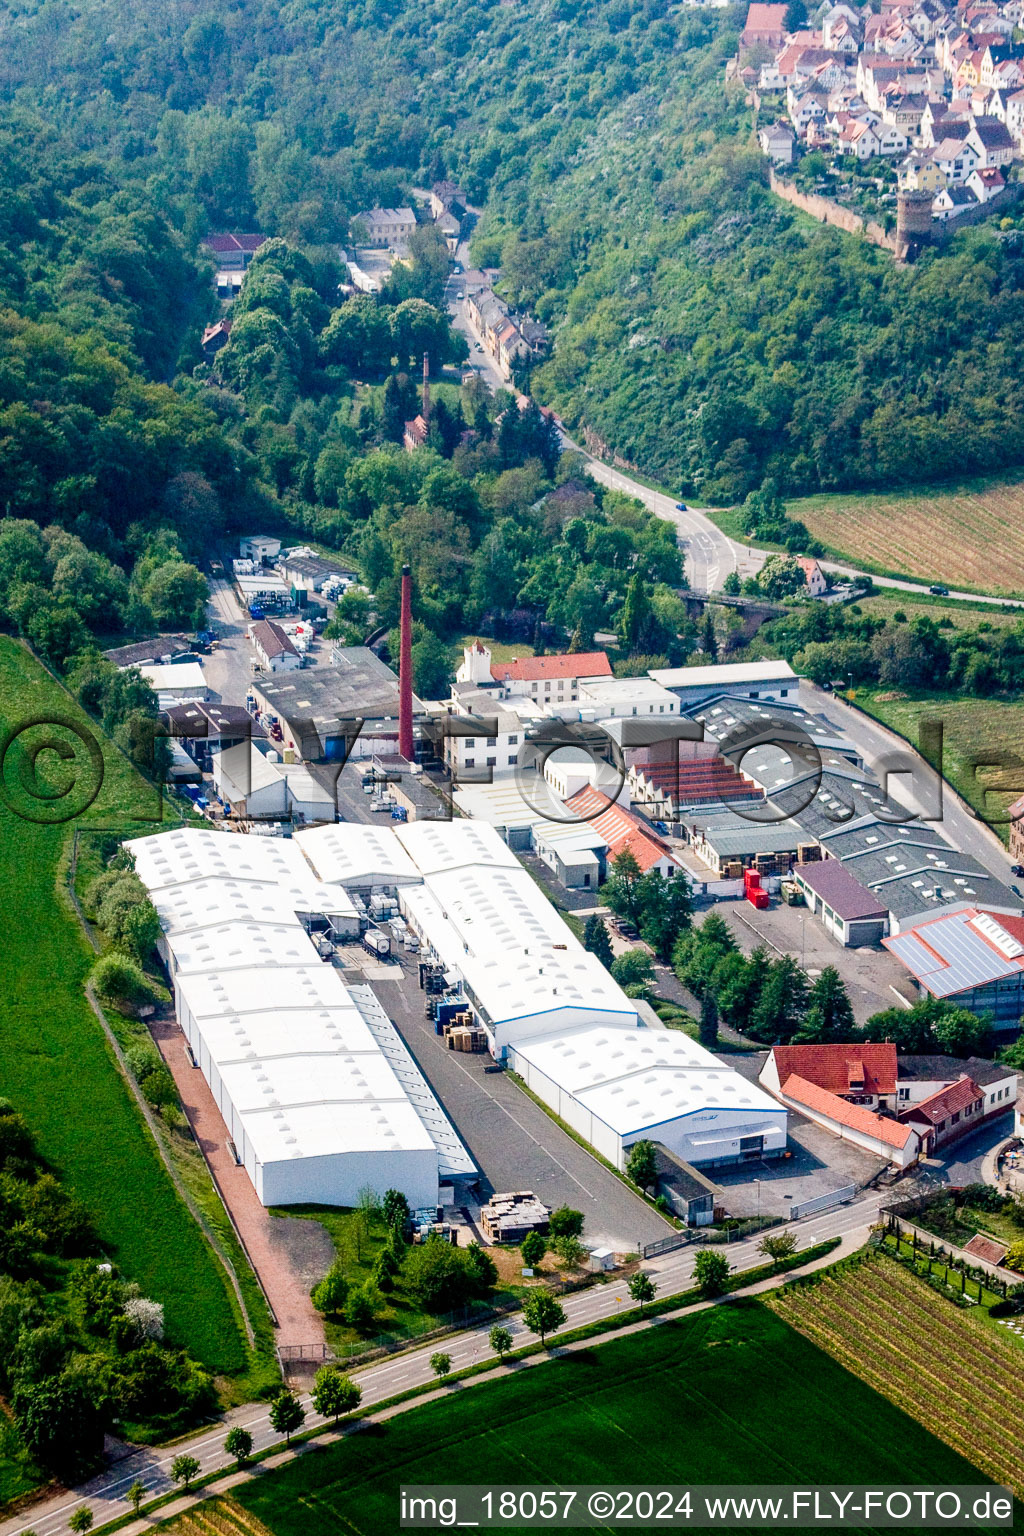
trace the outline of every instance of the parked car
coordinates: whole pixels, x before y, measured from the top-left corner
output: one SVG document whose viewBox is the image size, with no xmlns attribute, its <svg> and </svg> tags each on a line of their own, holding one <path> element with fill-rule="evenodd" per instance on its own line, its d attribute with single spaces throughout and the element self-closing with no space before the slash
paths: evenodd
<svg viewBox="0 0 1024 1536">
<path fill-rule="evenodd" d="M 462 289 L 457 292 L 457 299 L 460 303 L 465 300 L 465 293 Z"/>
<path fill-rule="evenodd" d="M 1024 877 L 1024 865 L 1018 864 L 1011 865 L 1012 874 L 1019 877 Z"/>
<path fill-rule="evenodd" d="M 949 587 L 943 584 L 936 583 L 929 586 L 929 591 L 932 595 L 941 596 L 946 596 L 949 592 Z"/>
</svg>

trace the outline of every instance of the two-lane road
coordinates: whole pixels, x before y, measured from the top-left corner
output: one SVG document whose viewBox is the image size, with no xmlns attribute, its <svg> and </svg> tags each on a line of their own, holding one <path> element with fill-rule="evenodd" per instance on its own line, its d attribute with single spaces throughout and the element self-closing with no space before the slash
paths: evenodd
<svg viewBox="0 0 1024 1536">
<path fill-rule="evenodd" d="M 222 1423 L 170 1447 L 140 1450 L 76 1490 L 57 1494 L 0 1523 L 0 1536 L 66 1536 L 70 1515 L 84 1504 L 92 1510 L 96 1527 L 129 1513 L 128 1490 L 137 1479 L 151 1496 L 172 1489 L 171 1466 L 175 1456 L 187 1452 L 199 1461 L 201 1476 L 234 1466 L 233 1459 L 223 1452 L 226 1429 L 240 1424 L 252 1435 L 254 1452 L 279 1444 L 281 1436 L 271 1428 L 266 1405 L 256 1403 L 231 1411 Z M 363 1393 L 363 1407 L 367 1409 L 406 1390 L 435 1380 L 429 1362 L 436 1340 L 420 1349 L 353 1373 Z M 862 1232 L 876 1219 L 881 1197 L 871 1192 L 863 1200 L 791 1226 L 799 1250 L 805 1250 L 828 1237 Z M 567 1330 L 631 1310 L 634 1305 L 623 1280 L 614 1280 L 563 1298 Z M 661 1296 L 672 1296 L 690 1285 L 699 1246 L 688 1246 L 645 1264 Z M 449 1336 L 443 1343 L 455 1371 L 493 1358 L 488 1324 Z M 761 1262 L 756 1238 L 724 1249 L 735 1272 L 751 1268 Z M 503 1320 L 514 1336 L 514 1348 L 536 1341 L 518 1313 Z M 324 1422 L 313 1411 L 307 1396 L 303 1398 L 307 1428 Z"/>
<path fill-rule="evenodd" d="M 685 550 L 687 580 L 696 591 L 718 591 L 733 571 L 742 579 L 756 574 L 766 557 L 764 553 L 734 542 L 715 525 L 704 510 L 685 503 L 685 509 L 670 496 L 652 489 L 622 471 L 588 454 L 563 433 L 566 443 L 585 455 L 589 474 L 602 484 L 635 497 L 658 516 L 676 525 L 679 540 Z"/>
</svg>

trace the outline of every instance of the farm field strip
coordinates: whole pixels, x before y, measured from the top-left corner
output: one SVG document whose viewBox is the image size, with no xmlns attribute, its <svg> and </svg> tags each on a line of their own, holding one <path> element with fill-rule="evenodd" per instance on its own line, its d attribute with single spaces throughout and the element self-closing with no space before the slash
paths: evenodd
<svg viewBox="0 0 1024 1536">
<path fill-rule="evenodd" d="M 1000 593 L 1024 592 L 1024 484 L 997 482 L 975 488 L 961 487 L 927 496 L 858 494 L 812 497 L 789 502 L 789 515 L 805 523 L 810 533 L 842 558 L 875 566 L 876 570 Z M 991 550 L 999 550 L 999 561 L 992 560 Z"/>
<path fill-rule="evenodd" d="M 768 1306 L 887 1399 L 930 1428 L 992 1478 L 1012 1487 L 1019 1497 L 1024 1487 L 1024 1450 L 1007 1427 L 1014 1423 L 1024 1379 L 1024 1357 L 1015 1343 L 992 1332 L 928 1288 L 924 1282 L 890 1260 L 872 1257 L 860 1264 L 830 1273 L 812 1286 L 792 1286 L 766 1301 Z"/>
</svg>

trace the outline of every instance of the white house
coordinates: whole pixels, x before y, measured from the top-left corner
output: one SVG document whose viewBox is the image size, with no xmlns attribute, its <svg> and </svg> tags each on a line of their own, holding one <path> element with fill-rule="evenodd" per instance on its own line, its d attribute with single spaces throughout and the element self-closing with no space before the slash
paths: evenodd
<svg viewBox="0 0 1024 1536">
<path fill-rule="evenodd" d="M 798 565 L 803 571 L 809 595 L 816 598 L 826 595 L 829 589 L 828 578 L 817 560 L 810 557 L 801 557 L 796 560 Z"/>
<path fill-rule="evenodd" d="M 977 164 L 981 167 L 1002 167 L 1010 164 L 1014 156 L 1015 147 L 1013 139 L 1006 125 L 996 118 L 971 118 L 972 126 L 964 145 L 974 150 L 977 156 Z"/>
<path fill-rule="evenodd" d="M 759 143 L 763 153 L 775 164 L 786 165 L 793 164 L 795 137 L 791 128 L 780 120 L 762 130 L 758 134 Z"/>
<path fill-rule="evenodd" d="M 852 155 L 862 161 L 872 158 L 880 152 L 879 140 L 875 130 L 867 121 L 853 120 L 845 123 L 839 133 L 837 147 L 840 154 Z"/>
<path fill-rule="evenodd" d="M 281 672 L 299 669 L 302 664 L 301 655 L 281 626 L 271 620 L 260 620 L 249 627 L 250 638 L 262 665 L 270 672 Z"/>
<path fill-rule="evenodd" d="M 976 148 L 966 140 L 945 139 L 936 145 L 933 154 L 933 160 L 945 177 L 948 186 L 960 186 L 980 163 L 980 156 Z"/>
<path fill-rule="evenodd" d="M 281 548 L 281 540 L 272 536 L 262 535 L 252 535 L 241 538 L 239 545 L 239 551 L 241 559 L 249 559 L 259 564 L 277 557 Z"/>
<path fill-rule="evenodd" d="M 975 196 L 979 203 L 986 203 L 1004 189 L 1006 184 L 1002 171 L 996 166 L 975 169 L 967 179 L 966 186 Z"/>
<path fill-rule="evenodd" d="M 878 140 L 878 152 L 885 157 L 905 153 L 908 146 L 908 137 L 903 128 L 893 123 L 883 122 L 875 126 L 874 131 Z"/>
</svg>

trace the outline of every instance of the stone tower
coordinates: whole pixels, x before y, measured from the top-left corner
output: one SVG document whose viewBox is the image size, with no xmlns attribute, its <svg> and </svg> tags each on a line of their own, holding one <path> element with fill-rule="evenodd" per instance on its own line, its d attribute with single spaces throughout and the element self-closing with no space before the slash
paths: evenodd
<svg viewBox="0 0 1024 1536">
<path fill-rule="evenodd" d="M 896 253 L 898 260 L 913 261 L 923 245 L 932 244 L 934 236 L 934 223 L 932 215 L 932 192 L 918 190 L 900 189 L 897 196 Z"/>
</svg>

